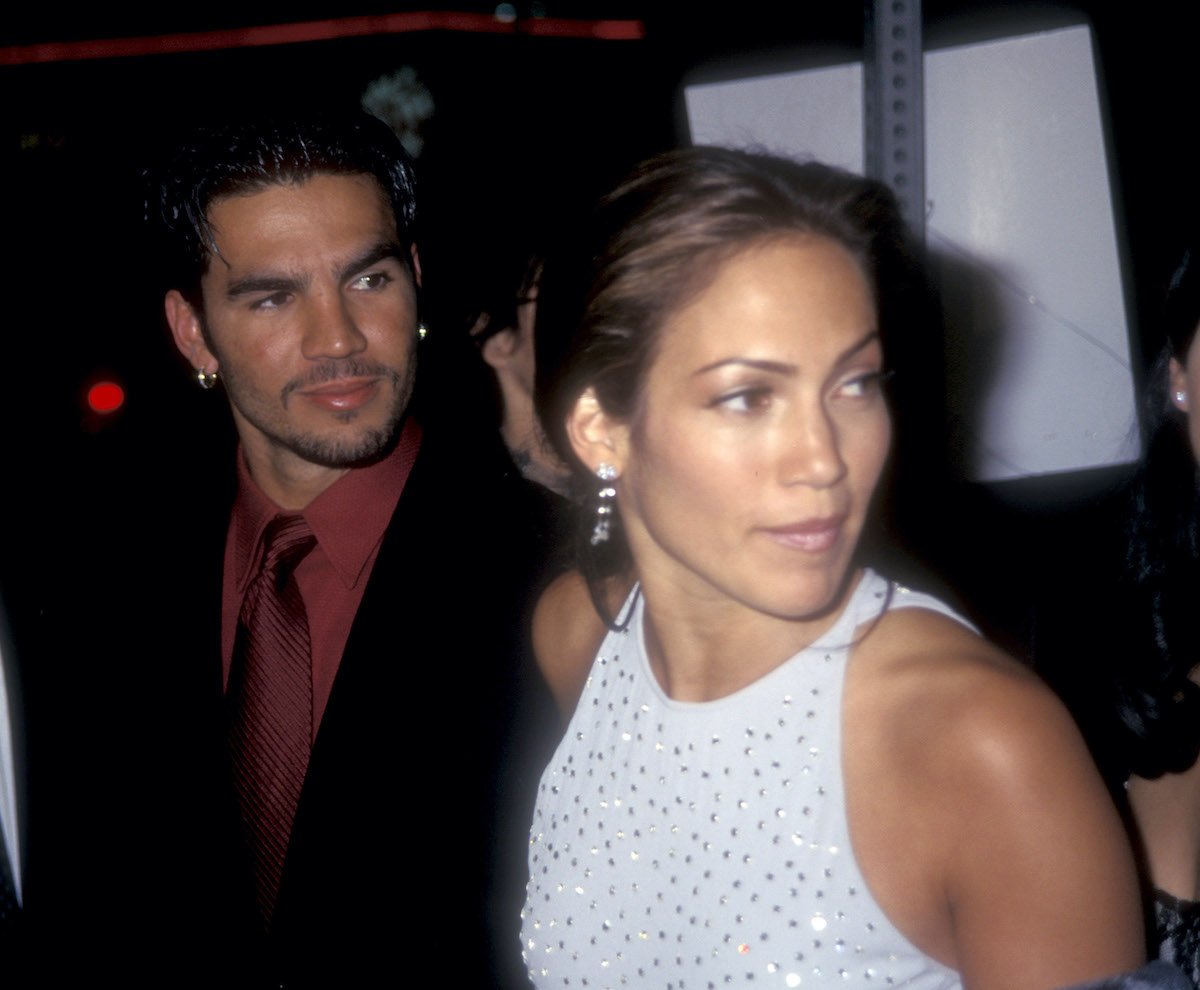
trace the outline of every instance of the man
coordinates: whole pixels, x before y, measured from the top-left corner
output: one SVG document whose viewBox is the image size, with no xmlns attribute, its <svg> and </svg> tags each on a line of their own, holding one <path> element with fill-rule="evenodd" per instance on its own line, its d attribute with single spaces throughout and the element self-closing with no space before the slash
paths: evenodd
<svg viewBox="0 0 1200 990">
<path fill-rule="evenodd" d="M 517 686 L 518 626 L 523 614 L 522 509 L 492 447 L 442 432 L 410 415 L 416 375 L 421 268 L 415 243 L 412 170 L 393 135 L 374 118 L 353 115 L 223 127 L 194 136 L 164 169 L 152 197 L 171 274 L 164 309 L 174 342 L 204 389 L 222 382 L 236 430 L 237 452 L 196 439 L 182 483 L 157 459 L 128 526 L 113 527 L 121 577 L 84 607 L 93 672 L 79 675 L 111 708 L 81 698 L 82 719 L 100 720 L 98 753 L 82 753 L 83 796 L 69 798 L 78 817 L 101 822 L 82 842 L 82 864 L 66 924 L 79 932 L 100 921 L 97 955 L 127 978 L 199 977 L 226 985 L 354 985 L 493 986 L 502 982 L 489 953 L 515 960 L 517 919 L 493 917 L 494 833 L 512 834 L 524 811 L 505 804 Z"/>
<path fill-rule="evenodd" d="M 493 271 L 483 286 L 477 306 L 472 307 L 470 335 L 482 359 L 494 376 L 500 434 L 515 463 L 527 479 L 561 496 L 567 496 L 570 486 L 569 472 L 553 451 L 538 422 L 534 406 L 535 357 L 534 336 L 538 287 L 544 262 L 540 256 L 521 251 L 516 269 L 511 258 L 493 258 Z"/>
</svg>

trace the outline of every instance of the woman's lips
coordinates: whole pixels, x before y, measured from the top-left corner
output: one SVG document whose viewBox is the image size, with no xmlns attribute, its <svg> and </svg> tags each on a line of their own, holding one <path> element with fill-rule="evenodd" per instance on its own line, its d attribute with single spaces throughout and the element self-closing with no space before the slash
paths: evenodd
<svg viewBox="0 0 1200 990">
<path fill-rule="evenodd" d="M 778 527 L 767 527 L 762 530 L 775 542 L 786 547 L 812 553 L 822 553 L 832 548 L 840 536 L 846 517 L 842 515 L 820 519 L 810 520 Z"/>
</svg>

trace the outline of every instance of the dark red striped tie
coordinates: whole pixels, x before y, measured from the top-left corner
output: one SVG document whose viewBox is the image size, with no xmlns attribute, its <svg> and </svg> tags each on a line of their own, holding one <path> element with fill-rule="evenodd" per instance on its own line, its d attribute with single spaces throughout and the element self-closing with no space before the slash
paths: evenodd
<svg viewBox="0 0 1200 990">
<path fill-rule="evenodd" d="M 235 787 L 254 858 L 256 892 L 264 923 L 269 926 L 278 894 L 283 865 L 311 750 L 312 718 L 311 642 L 306 612 L 293 572 L 316 542 L 303 516 L 289 515 L 275 518 L 264 531 L 261 570 L 248 586 L 241 610 L 229 681 L 230 741 Z"/>
</svg>

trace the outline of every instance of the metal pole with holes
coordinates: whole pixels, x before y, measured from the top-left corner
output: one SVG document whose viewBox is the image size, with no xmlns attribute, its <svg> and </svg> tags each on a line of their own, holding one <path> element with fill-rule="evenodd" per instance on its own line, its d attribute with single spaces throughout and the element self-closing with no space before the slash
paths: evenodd
<svg viewBox="0 0 1200 990">
<path fill-rule="evenodd" d="M 864 140 L 866 172 L 870 176 L 886 182 L 897 195 L 903 215 L 919 242 L 924 240 L 925 193 L 921 0 L 867 0 L 864 63 Z"/>
</svg>

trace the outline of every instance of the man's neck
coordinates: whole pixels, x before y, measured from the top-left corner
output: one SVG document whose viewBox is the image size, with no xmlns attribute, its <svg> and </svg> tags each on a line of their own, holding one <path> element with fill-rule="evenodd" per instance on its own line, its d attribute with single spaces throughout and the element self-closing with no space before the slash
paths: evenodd
<svg viewBox="0 0 1200 990">
<path fill-rule="evenodd" d="M 506 397 L 504 415 L 500 431 L 503 440 L 520 471 L 528 479 L 559 494 L 566 495 L 569 489 L 569 474 L 549 447 L 536 417 L 531 399 L 524 392 L 513 398 Z"/>
<path fill-rule="evenodd" d="M 243 452 L 250 475 L 264 494 L 281 509 L 292 511 L 302 511 L 317 497 L 348 472 L 350 468 L 335 468 L 318 465 L 289 456 L 283 458 L 266 456 L 243 444 Z"/>
</svg>

